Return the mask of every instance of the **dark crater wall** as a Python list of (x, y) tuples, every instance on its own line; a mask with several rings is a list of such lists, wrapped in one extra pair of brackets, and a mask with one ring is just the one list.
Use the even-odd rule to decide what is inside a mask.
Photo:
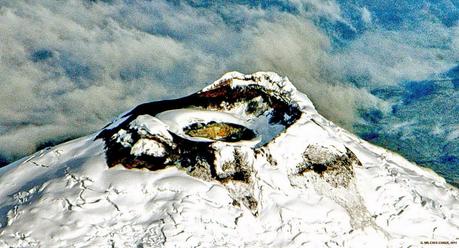
[[(160, 113), (168, 110), (190, 108), (199, 108), (225, 111), (223, 109), (233, 106), (238, 103), (249, 103), (253, 98), (261, 97), (264, 103), (268, 104), (270, 108), (269, 124), (283, 124), (286, 128), (295, 122), (301, 116), (301, 112), (295, 104), (291, 104), (288, 99), (274, 91), (269, 91), (265, 88), (255, 84), (243, 86), (231, 87), (231, 80), (226, 81), (222, 81), (216, 88), (203, 92), (196, 93), (183, 98), (147, 103), (140, 105), (125, 115), (127, 119), (113, 129), (105, 129), (95, 138), (104, 140), (106, 148), (106, 158), (108, 166), (111, 167), (120, 164), (127, 168), (145, 168), (151, 170), (158, 170), (170, 166), (178, 166), (184, 168), (191, 172), (197, 164), (205, 162), (209, 165), (209, 172), (212, 177), (218, 179), (213, 167), (213, 163), (215, 159), (214, 150), (211, 146), (213, 142), (199, 141), (191, 141), (170, 132), (173, 138), (173, 144), (167, 144), (158, 139), (164, 145), (166, 152), (164, 156), (158, 157), (145, 155), (137, 156), (132, 155), (129, 148), (124, 147), (112, 138), (121, 129), (127, 130), (131, 135), (134, 142), (142, 137), (134, 130), (130, 130), (129, 124), (140, 115), (147, 115), (154, 116)], [(245, 130), (240, 138), (249, 138), (253, 135), (250, 130)], [(248, 112), (255, 111), (257, 106), (250, 104), (247, 109)], [(150, 139), (155, 139), (155, 137), (147, 137)]]

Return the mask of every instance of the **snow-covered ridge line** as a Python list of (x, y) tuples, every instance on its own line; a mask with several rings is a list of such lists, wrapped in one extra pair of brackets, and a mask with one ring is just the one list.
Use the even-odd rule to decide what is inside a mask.
[(271, 72), (259, 72), (248, 76), (232, 71), (199, 92), (183, 98), (139, 105), (120, 117), (98, 133), (46, 149), (0, 170), (0, 247), (269, 247), (419, 247), (422, 241), (455, 241), (459, 232), (459, 191), (433, 172), (416, 166), (398, 155), (364, 141), (322, 117), (307, 96), (297, 90), (289, 80)]
[(223, 75), (222, 77), (200, 91), (201, 92), (205, 92), (222, 86), (223, 85), (228, 84), (232, 87), (237, 87), (253, 85), (261, 86), (267, 90), (272, 91), (281, 96), (288, 96), (294, 104), (298, 104), (301, 109), (315, 112), (315, 108), (312, 102), (306, 96), (302, 94), (300, 95), (295, 86), (291, 83), (287, 77), (280, 77), (277, 73), (271, 72), (257, 72), (253, 74), (247, 75), (235, 71), (233, 72), (229, 72)]

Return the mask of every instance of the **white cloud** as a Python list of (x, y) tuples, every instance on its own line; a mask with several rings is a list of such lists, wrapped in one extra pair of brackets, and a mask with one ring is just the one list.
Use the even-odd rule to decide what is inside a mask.
[(345, 20), (342, 16), (342, 12), (340, 7), (338, 3), (333, 0), (290, 0), (287, 1), (295, 5), (301, 11), (305, 14), (309, 16), (319, 17), (320, 16), (325, 17), (331, 20), (336, 21), (340, 21), (345, 22)]
[(429, 26), (419, 38), (417, 33), (405, 34), (375, 29), (364, 34), (348, 45), (337, 50), (332, 46), (329, 38), (316, 24), (320, 18), (352, 26), (342, 13), (341, 7), (335, 1), (295, 0), (288, 1), (300, 10), (294, 14), (275, 10), (230, 3), (216, 8), (194, 8), (184, 3), (175, 4), (165, 1), (126, 2), (115, 0), (109, 3), (71, 0), (58, 4), (54, 1), (10, 1), (2, 3), (0, 9), (0, 124), (0, 154), (11, 159), (33, 152), (39, 144), (50, 140), (78, 136), (97, 130), (118, 114), (142, 102), (186, 95), (201, 88), (216, 79), (226, 71), (237, 70), (248, 73), (261, 70), (272, 70), (289, 77), (300, 89), (307, 92), (322, 113), (331, 119), (350, 128), (355, 121), (357, 108), (375, 106), (382, 109), (386, 105), (363, 89), (359, 89), (348, 83), (350, 77), (365, 77), (368, 84), (394, 83), (401, 80), (422, 78), (448, 67), (457, 57), (448, 43), (444, 48), (428, 48), (430, 36), (435, 33), (439, 43), (450, 38), (450, 30), (440, 26)]
[(459, 125), (455, 125), (457, 126), (453, 126), (451, 131), (448, 134), (446, 138), (449, 141), (454, 141), (454, 140), (459, 138)]
[(371, 24), (372, 20), (372, 16), (370, 11), (365, 7), (362, 7), (361, 10), (361, 17), (364, 23), (365, 22), (367, 24)]

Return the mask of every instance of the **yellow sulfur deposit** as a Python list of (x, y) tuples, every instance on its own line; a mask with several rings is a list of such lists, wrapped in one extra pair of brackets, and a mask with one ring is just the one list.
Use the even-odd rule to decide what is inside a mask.
[(193, 137), (199, 137), (211, 139), (216, 140), (225, 139), (231, 136), (237, 135), (238, 133), (242, 133), (244, 128), (242, 127), (235, 127), (235, 126), (224, 123), (209, 123), (186, 131), (186, 134)]

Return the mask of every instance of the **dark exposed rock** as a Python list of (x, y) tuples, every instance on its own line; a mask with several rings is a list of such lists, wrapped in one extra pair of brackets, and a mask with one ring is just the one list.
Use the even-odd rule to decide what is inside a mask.
[[(135, 168), (139, 169), (158, 170), (173, 166), (183, 169), (190, 175), (206, 181), (217, 180), (225, 185), (233, 198), (251, 210), (254, 215), (257, 211), (257, 202), (253, 196), (253, 185), (251, 185), (252, 165), (247, 162), (244, 154), (235, 147), (232, 161), (227, 161), (217, 169), (215, 148), (212, 144), (216, 142), (230, 142), (253, 139), (256, 135), (254, 131), (246, 127), (231, 123), (219, 123), (215, 122), (201, 123), (193, 123), (184, 128), (184, 133), (191, 137), (201, 137), (209, 139), (201, 141), (186, 138), (169, 131), (172, 141), (158, 135), (149, 135), (132, 127), (132, 123), (137, 117), (146, 115), (153, 118), (158, 114), (168, 110), (181, 109), (200, 109), (224, 112), (229, 111), (238, 104), (246, 104), (246, 115), (255, 118), (264, 115), (268, 117), (269, 124), (280, 124), (287, 128), (301, 117), (301, 112), (297, 106), (276, 91), (272, 91), (262, 86), (255, 84), (233, 87), (230, 80), (223, 80), (212, 89), (196, 93), (179, 99), (148, 103), (140, 105), (124, 116), (126, 119), (114, 128), (106, 128), (96, 138), (104, 140), (106, 148), (106, 158), (108, 166), (112, 167), (120, 164), (128, 169)], [(139, 153), (133, 153), (132, 147), (142, 139), (154, 144), (162, 149), (160, 153), (149, 154)]]
[[(222, 110), (238, 103), (245, 102), (252, 103), (248, 106), (247, 111), (253, 113), (257, 111), (256, 101), (252, 101), (252, 99), (259, 97), (270, 107), (271, 112), (269, 122), (273, 123), (281, 124), (287, 127), (293, 123), (301, 116), (301, 111), (295, 106), (277, 92), (272, 92), (261, 86), (254, 84), (251, 85), (231, 87), (231, 80), (223, 80), (214, 88), (207, 91), (199, 92), (183, 98), (178, 99), (147, 103), (140, 105), (125, 115), (126, 119), (116, 127), (111, 129), (104, 129), (95, 139), (104, 139), (106, 147), (106, 155), (107, 163), (110, 167), (120, 164), (128, 168), (146, 168), (152, 170), (162, 169), (168, 166), (179, 166), (185, 168), (193, 167), (200, 161), (204, 161), (212, 165), (214, 161), (213, 149), (209, 144), (213, 142), (205, 142), (191, 141), (178, 136), (171, 132), (173, 139), (174, 147), (164, 143), (165, 155), (161, 157), (157, 157), (145, 155), (137, 156), (131, 155), (129, 147), (124, 147), (112, 137), (121, 129), (127, 130), (131, 135), (134, 142), (140, 138), (138, 133), (130, 129), (129, 125), (138, 115), (147, 115), (154, 116), (159, 113), (169, 110), (184, 108), (197, 108)], [(244, 129), (237, 139), (244, 139), (251, 138), (255, 134), (250, 130)], [(210, 172), (212, 177), (216, 178), (211, 168)], [(147, 137), (150, 139), (155, 139), (155, 137)], [(194, 168), (189, 168), (190, 172)]]
[[(168, 110), (186, 108), (198, 107), (206, 109), (212, 109), (221, 110), (225, 106), (231, 106), (241, 102), (249, 102), (256, 97), (260, 97), (270, 106), (273, 111), (270, 119), (270, 123), (279, 123), (288, 126), (295, 122), (300, 117), (301, 112), (295, 104), (291, 104), (288, 99), (285, 99), (276, 92), (267, 90), (263, 87), (258, 85), (248, 85), (244, 87), (239, 86), (235, 87), (231, 87), (229, 81), (221, 83), (219, 87), (206, 91), (197, 93), (181, 98), (173, 100), (168, 100), (146, 103), (138, 106), (123, 116), (128, 118), (114, 129), (104, 129), (96, 138), (105, 138), (109, 137), (117, 131), (122, 128), (126, 129), (130, 122), (140, 115), (147, 114), (154, 116), (157, 114)], [(253, 108), (248, 108), (248, 112), (254, 112)]]
[(319, 174), (323, 179), (334, 187), (342, 186), (343, 187), (348, 187), (354, 176), (354, 171), (353, 167), (362, 165), (351, 149), (346, 148), (346, 153), (339, 155), (335, 154), (325, 147), (319, 146), (315, 146), (309, 145), (303, 155), (304, 163), (298, 165), (298, 172), (300, 173), (313, 172)]

